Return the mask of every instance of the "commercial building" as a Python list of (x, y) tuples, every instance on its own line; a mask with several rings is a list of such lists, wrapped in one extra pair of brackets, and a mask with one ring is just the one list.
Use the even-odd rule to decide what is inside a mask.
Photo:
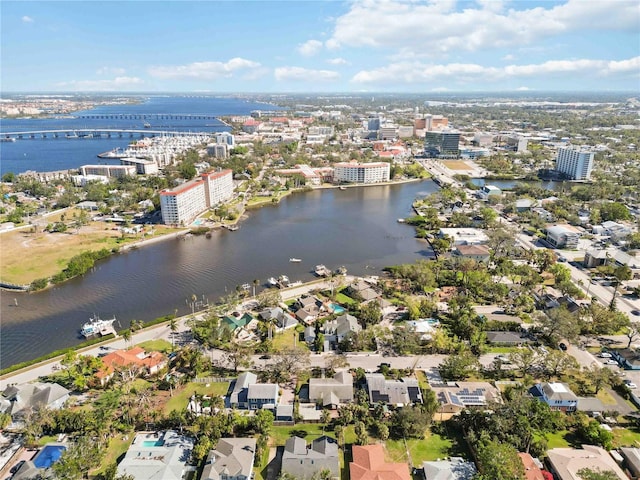
[(579, 234), (561, 225), (556, 225), (546, 228), (546, 241), (554, 248), (576, 249), (578, 246)]
[(425, 154), (430, 157), (451, 158), (457, 158), (460, 153), (459, 145), (460, 139), (460, 133), (452, 130), (445, 130), (441, 131), (427, 131), (425, 134)]
[(556, 170), (566, 175), (573, 180), (584, 180), (589, 179), (592, 171), (594, 160), (594, 152), (578, 147), (559, 147), (556, 160)]
[(85, 165), (80, 167), (80, 171), (82, 176), (93, 175), (97, 175), (112, 178), (119, 178), (127, 176), (136, 176), (136, 167), (128, 165)]
[(349, 163), (338, 163), (334, 165), (334, 183), (377, 183), (390, 181), (390, 164), (385, 162), (367, 163), (347, 162)]
[(163, 190), (160, 194), (160, 198), (163, 223), (170, 225), (186, 225), (208, 208), (231, 198), (233, 194), (232, 170), (224, 170), (219, 172), (211, 172), (203, 174), (198, 178), (171, 189)]

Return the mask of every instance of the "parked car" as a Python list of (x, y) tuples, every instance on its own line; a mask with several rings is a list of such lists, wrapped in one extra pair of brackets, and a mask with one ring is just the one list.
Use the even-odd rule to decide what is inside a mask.
[(10, 469), (10, 473), (13, 474), (15, 474), (25, 462), (25, 460), (22, 460), (20, 461)]
[(604, 363), (608, 365), (618, 365), (618, 362), (616, 360), (612, 359), (607, 359)]
[(606, 352), (602, 352), (598, 354), (598, 357), (603, 358), (612, 358), (612, 355), (610, 353)]
[(628, 379), (623, 380), (623, 382), (626, 387), (630, 389), (636, 389), (637, 387), (637, 385), (630, 380)]
[(566, 344), (561, 342), (560, 344), (559, 342), (559, 348), (564, 351), (568, 350), (567, 349), (567, 345)]

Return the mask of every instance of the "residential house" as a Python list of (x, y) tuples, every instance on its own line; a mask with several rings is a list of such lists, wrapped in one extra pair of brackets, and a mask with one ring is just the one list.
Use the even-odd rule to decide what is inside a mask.
[(325, 340), (331, 342), (329, 343), (337, 344), (341, 342), (350, 335), (360, 332), (362, 328), (355, 317), (349, 314), (344, 314), (331, 321), (325, 322), (324, 327)]
[(257, 375), (251, 372), (242, 372), (237, 378), (229, 398), (230, 407), (234, 408), (249, 409), (248, 399), (247, 398), (249, 385), (257, 383)]
[(517, 199), (515, 203), (515, 207), (517, 212), (520, 213), (530, 210), (534, 204), (535, 201), (527, 198), (523, 198), (521, 199)]
[(123, 459), (119, 464), (117, 470), (117, 476), (129, 475), (138, 480), (173, 480), (186, 478), (190, 471), (195, 473), (196, 467), (188, 464), (195, 442), (193, 438), (180, 434), (175, 431), (169, 430), (161, 433), (153, 432), (140, 432), (136, 434)]
[(102, 385), (106, 384), (112, 377), (116, 370), (124, 368), (129, 368), (145, 375), (152, 375), (157, 373), (168, 364), (168, 360), (167, 356), (160, 352), (147, 352), (141, 347), (137, 346), (126, 350), (118, 350), (108, 354), (101, 358), (104, 366), (96, 375)]
[(425, 480), (472, 480), (477, 471), (473, 462), (466, 461), (460, 457), (452, 457), (446, 460), (428, 461), (424, 461), (422, 469)]
[(532, 387), (529, 392), (532, 396), (548, 404), (552, 410), (559, 410), (565, 412), (572, 412), (577, 410), (578, 398), (570, 389), (567, 384), (556, 382), (545, 382), (543, 383), (539, 383)]
[(450, 413), (455, 414), (469, 407), (483, 407), (489, 404), (502, 402), (500, 392), (497, 388), (487, 382), (449, 382), (440, 384), (433, 384), (432, 388), (440, 405), (439, 410), (440, 413)]
[(284, 312), (281, 307), (273, 307), (260, 312), (259, 317), (265, 321), (272, 322), (280, 329), (286, 330), (295, 327), (298, 323), (296, 319), (288, 313)]
[(285, 404), (277, 404), (275, 411), (275, 420), (279, 422), (294, 422), (294, 405), (290, 404), (289, 405)]
[(616, 250), (590, 250), (586, 252), (583, 263), (586, 267), (591, 268), (599, 266), (609, 262), (610, 265), (621, 266), (625, 265), (634, 270), (640, 269), (640, 260), (637, 258), (619, 250), (615, 249)]
[(56, 383), (42, 383), (39, 382), (8, 386), (3, 392), (0, 401), (0, 412), (10, 414), (13, 420), (15, 421), (23, 417), (28, 411), (43, 407), (54, 410), (61, 409), (69, 397), (70, 391)]
[(282, 458), (282, 472), (287, 473), (297, 480), (310, 480), (324, 470), (331, 471), (331, 478), (339, 478), (340, 476), (338, 453), (338, 446), (336, 440), (325, 436), (316, 439), (308, 446), (303, 438), (295, 436), (290, 438), (286, 441)]
[(627, 348), (616, 350), (611, 352), (613, 358), (617, 360), (624, 369), (633, 370), (640, 370), (640, 349)]
[(487, 338), (487, 342), (491, 344), (509, 346), (516, 346), (532, 342), (531, 339), (527, 337), (526, 333), (522, 332), (494, 331), (487, 331), (486, 334)]
[(320, 403), (323, 407), (336, 408), (341, 404), (347, 403), (353, 400), (353, 375), (348, 371), (344, 370), (336, 373), (332, 378), (313, 378), (309, 380), (309, 401)]
[(593, 397), (578, 397), (578, 400), (576, 410), (586, 413), (589, 415), (593, 415), (594, 412), (602, 412), (608, 409), (603, 403), (600, 399)]
[(519, 456), (524, 468), (526, 480), (547, 480), (539, 464), (538, 465), (539, 461), (537, 461), (528, 453), (521, 453), (522, 452), (518, 453), (518, 457)]
[(441, 228), (438, 233), (439, 238), (447, 237), (452, 239), (452, 246), (485, 244), (489, 241), (487, 234), (482, 229), (474, 228)]
[(458, 245), (452, 252), (454, 256), (465, 258), (470, 258), (479, 262), (487, 263), (490, 258), (490, 252), (489, 248), (485, 245)]
[(554, 248), (576, 249), (578, 246), (579, 234), (566, 226), (557, 225), (546, 228), (546, 241)]
[(250, 410), (267, 409), (274, 409), (278, 403), (279, 388), (277, 384), (250, 384), (248, 387), (247, 397), (248, 405)]
[(304, 340), (307, 344), (308, 346), (312, 346), (315, 342), (316, 338), (315, 327), (311, 326), (307, 326), (304, 331)]
[(490, 198), (500, 198), (502, 195), (502, 190), (496, 186), (490, 185), (485, 185), (479, 189), (476, 193), (477, 198), (484, 200), (488, 200)]
[(404, 463), (385, 463), (385, 452), (383, 446), (379, 444), (374, 445), (360, 446), (356, 445), (352, 446), (352, 455), (353, 461), (349, 463), (350, 480), (411, 480), (410, 470), (408, 464)]
[(256, 438), (219, 438), (215, 449), (211, 450), (207, 458), (200, 480), (250, 480), (252, 477), (252, 471), (255, 457), (256, 447)]
[(231, 315), (226, 316), (222, 318), (221, 323), (222, 325), (227, 327), (233, 332), (244, 327), (250, 323), (253, 319), (252, 315), (246, 313), (241, 316)]
[(380, 295), (377, 291), (373, 289), (371, 284), (361, 279), (358, 279), (347, 287), (346, 292), (349, 296), (364, 302), (370, 301), (376, 299), (380, 297)]
[(615, 477), (621, 480), (628, 480), (628, 478), (606, 450), (600, 447), (591, 445), (583, 445), (581, 449), (567, 448), (555, 448), (547, 451), (547, 459), (551, 472), (555, 475), (558, 480), (575, 480), (581, 478), (577, 472), (586, 468), (596, 471), (611, 471)]
[(640, 478), (640, 448), (623, 447), (619, 450), (624, 459), (626, 467), (634, 478)]
[(47, 444), (39, 450), (37, 454), (30, 460), (26, 460), (20, 465), (15, 473), (9, 477), (12, 480), (50, 479), (51, 466), (58, 461), (63, 452), (67, 450), (67, 445), (60, 443), (54, 442)]
[(380, 402), (399, 406), (403, 406), (423, 402), (421, 391), (417, 380), (412, 378), (403, 378), (399, 380), (386, 379), (383, 374), (378, 373), (364, 375), (371, 405)]

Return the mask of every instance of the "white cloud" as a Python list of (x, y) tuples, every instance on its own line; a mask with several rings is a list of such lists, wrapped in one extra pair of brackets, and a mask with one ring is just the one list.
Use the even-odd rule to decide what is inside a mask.
[(31, 17), (26, 15), (21, 18), (22, 22), (27, 23), (33, 23), (34, 21), (35, 20)]
[(516, 59), (516, 56), (512, 54), (507, 54), (502, 57), (502, 60), (507, 61), (512, 61)]
[(118, 76), (124, 75), (126, 71), (125, 70), (124, 68), (112, 67), (100, 67), (96, 72), (96, 74), (101, 75), (120, 75)]
[(350, 65), (350, 63), (346, 60), (345, 59), (340, 57), (335, 57), (337, 58), (332, 58), (327, 60), (326, 62), (332, 65)]
[(391, 84), (398, 83), (411, 84), (449, 81), (457, 83), (482, 82), (493, 82), (509, 78), (558, 77), (574, 78), (580, 74), (605, 77), (621, 77), (629, 75), (640, 76), (640, 56), (625, 60), (614, 61), (586, 59), (566, 60), (552, 60), (539, 64), (517, 65), (510, 65), (502, 67), (490, 67), (469, 63), (431, 64), (420, 62), (397, 62), (377, 69), (360, 71), (352, 78), (351, 82), (363, 84)]
[(420, 53), (442, 54), (457, 50), (476, 51), (483, 49), (532, 44), (545, 37), (586, 29), (590, 31), (613, 30), (634, 32), (640, 29), (640, 15), (637, 0), (620, 0), (615, 3), (579, 0), (569, 0), (563, 4), (545, 8), (548, 4), (520, 10), (513, 8), (505, 10), (500, 2), (495, 4), (490, 0), (481, 0), (481, 8), (467, 3), (463, 9), (453, 9), (450, 1), (422, 3), (418, 2), (364, 0), (360, 2), (354, 2), (347, 13), (336, 19), (333, 34), (325, 44), (329, 49), (342, 46), (405, 49)]
[(323, 43), (317, 40), (310, 40), (302, 44), (298, 44), (297, 51), (304, 56), (312, 56), (318, 53), (322, 49)]
[(287, 67), (279, 67), (275, 69), (274, 73), (276, 80), (281, 81), (333, 81), (338, 80), (340, 76), (338, 72), (327, 70), (318, 70), (299, 67), (285, 66)]
[(518, 91), (528, 91), (532, 90), (530, 88), (525, 86), (521, 86), (516, 89)]
[(136, 77), (117, 77), (110, 80), (76, 80), (58, 83), (57, 86), (76, 91), (125, 91), (138, 89), (146, 84), (142, 79)]
[(237, 57), (225, 62), (195, 62), (187, 65), (169, 66), (156, 66), (149, 68), (149, 73), (154, 77), (165, 79), (181, 79), (214, 80), (220, 78), (227, 78), (232, 77), (235, 72), (256, 69), (260, 67), (260, 63)]

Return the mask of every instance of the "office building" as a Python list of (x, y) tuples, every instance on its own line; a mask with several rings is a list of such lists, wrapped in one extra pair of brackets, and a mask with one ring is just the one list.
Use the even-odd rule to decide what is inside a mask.
[(556, 170), (566, 175), (573, 180), (586, 180), (590, 178), (594, 160), (594, 152), (582, 148), (574, 147), (559, 147), (556, 160)]
[(452, 130), (447, 130), (443, 131), (427, 131), (425, 135), (425, 155), (432, 157), (457, 158), (460, 153), (459, 147), (460, 133)]

